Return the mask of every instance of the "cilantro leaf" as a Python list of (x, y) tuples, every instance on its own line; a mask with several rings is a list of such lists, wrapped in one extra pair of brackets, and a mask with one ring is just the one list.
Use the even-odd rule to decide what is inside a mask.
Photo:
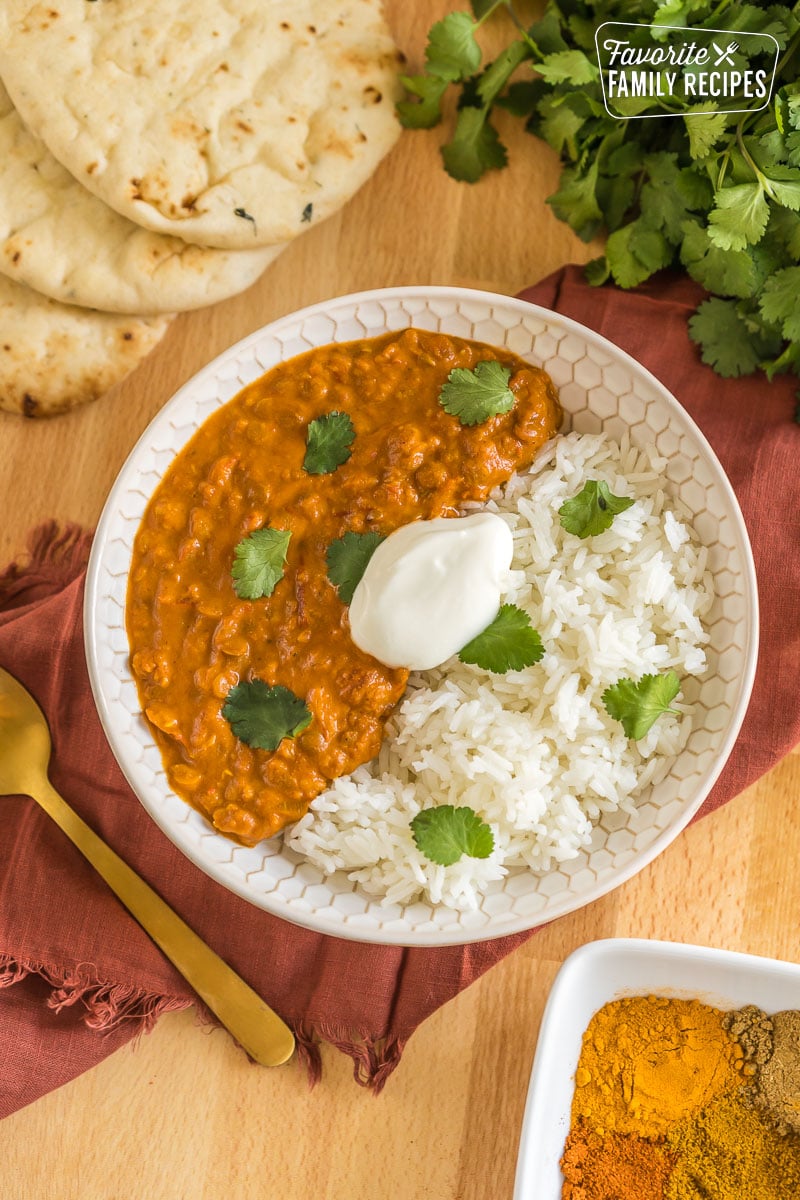
[(785, 146), (787, 153), (787, 161), (794, 166), (800, 166), (800, 132), (794, 130), (785, 138)]
[(504, 604), (500, 608), (496, 617), (483, 631), (464, 646), (458, 656), (462, 662), (473, 664), (495, 673), (504, 673), (509, 670), (521, 670), (540, 660), (545, 652), (538, 632), (532, 628), (529, 615), (514, 604)]
[(634, 499), (614, 495), (604, 481), (589, 480), (576, 496), (564, 502), (559, 509), (560, 523), (567, 532), (577, 535), (581, 539), (598, 534), (610, 528), (615, 515), (626, 510), (634, 503)]
[(564, 50), (547, 55), (542, 61), (536, 64), (535, 71), (550, 83), (561, 83), (565, 82), (577, 85), (592, 83), (599, 78), (598, 66), (581, 50)]
[(481, 51), (474, 37), (475, 23), (468, 13), (453, 12), (434, 24), (430, 30), (425, 54), (428, 73), (450, 82), (467, 79), (478, 69), (481, 59)]
[(593, 286), (600, 286), (607, 281), (610, 275), (610, 270), (606, 256), (601, 256), (586, 263), (584, 269), (584, 274), (587, 281)]
[(659, 0), (653, 18), (653, 24), (661, 24), (669, 26), (688, 23), (688, 18), (702, 5), (702, 0)]
[(477, 84), (477, 93), (485, 109), (493, 104), (505, 86), (514, 70), (532, 53), (529, 47), (523, 40), (516, 40), (506, 47), (486, 69), (481, 76)]
[(323, 474), (330, 473), (349, 459), (351, 452), (350, 448), (355, 437), (355, 431), (348, 413), (334, 411), (309, 423), (307, 435), (307, 449), (302, 466), (310, 474)]
[(649, 227), (643, 219), (639, 218), (609, 235), (606, 246), (606, 258), (613, 278), (620, 287), (629, 288), (637, 286), (671, 262), (673, 250), (662, 233)]
[(253, 748), (275, 751), (285, 737), (295, 737), (309, 726), (313, 716), (304, 702), (288, 689), (280, 685), (270, 686), (257, 678), (249, 682), (242, 682), (230, 689), (222, 708), (222, 714), (228, 721), (236, 737)]
[(371, 558), (380, 543), (385, 540), (385, 535), (375, 532), (358, 533), (349, 531), (329, 544), (326, 554), (328, 580), (337, 588), (339, 596), (344, 604), (350, 604), (356, 587), (360, 581)]
[(786, 209), (777, 207), (772, 212), (768, 229), (768, 234), (774, 234), (780, 245), (787, 252), (793, 261), (800, 261), (800, 216)]
[(690, 109), (683, 115), (689, 141), (689, 152), (692, 158), (700, 161), (708, 157), (717, 143), (725, 134), (728, 121), (728, 114), (722, 112), (716, 113), (692, 113)]
[(487, 109), (468, 106), (459, 110), (452, 140), (441, 148), (442, 159), (449, 175), (456, 180), (473, 183), (478, 181), (487, 170), (503, 168), (507, 162), (507, 152), (493, 126), (489, 123)]
[(641, 213), (648, 227), (661, 231), (671, 243), (680, 243), (682, 238), (682, 227), (690, 210), (696, 207), (706, 207), (711, 197), (710, 187), (707, 192), (697, 189), (697, 178), (677, 165), (676, 154), (658, 153), (648, 156), (644, 164), (648, 180), (641, 189), (640, 198)]
[(238, 543), (234, 550), (234, 562), (231, 571), (235, 593), (241, 598), (254, 600), (271, 595), (278, 581), (282, 578), (291, 531), (266, 527), (254, 531)]
[(645, 675), (637, 682), (627, 679), (622, 679), (604, 691), (601, 698), (606, 710), (613, 719), (620, 721), (627, 737), (637, 741), (645, 735), (662, 713), (680, 715), (679, 711), (669, 707), (680, 690), (681, 684), (680, 677), (671, 670), (662, 675), (652, 674)]
[(749, 374), (754, 371), (764, 356), (764, 348), (757, 333), (750, 329), (739, 313), (735, 302), (712, 297), (702, 303), (689, 322), (689, 332), (693, 340), (700, 345), (702, 361), (711, 366), (721, 376), (728, 378)]
[(709, 237), (714, 244), (725, 250), (744, 250), (747, 245), (757, 243), (765, 232), (769, 216), (769, 206), (760, 181), (723, 187), (715, 196), (715, 206), (709, 215)]
[(686, 221), (683, 226), (683, 239), (680, 252), (681, 260), (691, 277), (708, 290), (723, 296), (750, 297), (756, 289), (758, 276), (754, 260), (746, 251), (722, 250), (711, 242), (707, 231), (695, 221)]
[(413, 76), (400, 76), (401, 81), (407, 92), (417, 97), (419, 101), (401, 101), (396, 104), (396, 110), (401, 124), (406, 128), (416, 129), (431, 128), (441, 120), (441, 102), (449, 81), (433, 76), (424, 74)]
[(602, 223), (603, 215), (598, 204), (596, 193), (598, 181), (599, 164), (596, 159), (587, 171), (568, 167), (563, 169), (558, 190), (547, 198), (547, 202), (552, 208), (558, 218), (568, 223), (582, 240), (590, 241), (598, 231)]
[(793, 211), (800, 211), (800, 180), (796, 179), (783, 181), (771, 177), (767, 181), (767, 185), (770, 195), (781, 205)]
[(539, 121), (536, 131), (538, 136), (542, 138), (559, 154), (567, 154), (570, 159), (575, 160), (579, 157), (577, 137), (589, 118), (585, 112), (564, 101), (560, 95), (550, 93), (543, 98), (538, 106)]
[(495, 360), (485, 360), (477, 363), (474, 369), (454, 368), (440, 391), (439, 402), (446, 412), (457, 417), (462, 425), (469, 426), (478, 424), (493, 416), (508, 412), (515, 403), (514, 394), (508, 385), (512, 372)]
[(413, 838), (418, 848), (430, 861), (443, 866), (453, 865), (464, 855), (475, 858), (488, 858), (494, 849), (494, 837), (490, 826), (478, 817), (470, 807), (445, 804), (435, 807), (421, 810), (410, 822)]
[(761, 313), (769, 322), (779, 325), (784, 338), (800, 342), (800, 307), (797, 302), (800, 291), (800, 267), (792, 266), (779, 271), (770, 277), (763, 286), (759, 305)]
[[(569, 29), (558, 6), (554, 3), (547, 3), (543, 16), (529, 28), (528, 35), (537, 47), (541, 55), (546, 56), (571, 47), (568, 38), (572, 35), (573, 23), (573, 18), (569, 18)], [(589, 46), (583, 46), (593, 51), (595, 46), (593, 29), (589, 36)], [(576, 6), (570, 5), (574, 12)], [(580, 39), (575, 39), (580, 45)]]

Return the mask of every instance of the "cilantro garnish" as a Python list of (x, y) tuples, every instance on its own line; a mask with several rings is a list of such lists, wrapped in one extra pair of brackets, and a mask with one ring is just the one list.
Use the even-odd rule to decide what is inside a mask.
[(242, 599), (256, 599), (270, 595), (283, 575), (288, 545), (291, 537), (291, 531), (265, 527), (255, 531), (238, 543), (234, 550), (234, 562), (231, 571), (235, 593)]
[(589, 480), (577, 495), (564, 502), (559, 509), (560, 523), (567, 532), (577, 535), (581, 539), (601, 533), (610, 527), (616, 514), (625, 511), (634, 503), (634, 499), (614, 495), (604, 481)]
[[(710, 294), (689, 323), (703, 360), (725, 377), (762, 371), (770, 378), (789, 370), (800, 376), (800, 320), (791, 308), (800, 260), (800, 100), (798, 66), (800, 31), (796, 6), (722, 0), (550, 0), (539, 19), (525, 24), (512, 0), (471, 0), (471, 11), (452, 13), (431, 27), (422, 73), (403, 79), (409, 97), (398, 105), (399, 118), (407, 127), (430, 128), (449, 116), (441, 150), (444, 168), (453, 178), (474, 184), (487, 172), (505, 167), (508, 155), (493, 121), (498, 108), (549, 145), (562, 160), (559, 186), (547, 203), (586, 242), (601, 234), (606, 237), (605, 254), (587, 267), (587, 281), (599, 287), (610, 279), (621, 288), (637, 287), (662, 268), (681, 267)], [(708, 102), (659, 92), (629, 99), (626, 116), (667, 120), (617, 119), (607, 111), (597, 65), (595, 33), (603, 23), (622, 22), (636, 51), (657, 51), (670, 36), (665, 27), (685, 27), (698, 32), (718, 31), (724, 14), (724, 29), (762, 37), (759, 50), (750, 41), (746, 65), (772, 79), (775, 39), (781, 47), (769, 104), (760, 110), (708, 111)], [(485, 21), (494, 28), (484, 41), (495, 49), (491, 59), (483, 52)]]
[(426, 63), (428, 74), (452, 82), (469, 78), (477, 69), (481, 60), (481, 52), (474, 37), (475, 24), (468, 13), (456, 12), (449, 14), (431, 27), (426, 50)]
[(222, 709), (222, 714), (228, 720), (235, 735), (251, 747), (271, 751), (276, 750), (284, 738), (297, 736), (311, 723), (312, 715), (303, 700), (281, 685), (269, 686), (261, 680), (255, 679), (249, 682), (242, 682), (230, 689)]
[(355, 431), (348, 413), (335, 411), (309, 422), (307, 437), (307, 448), (302, 467), (309, 473), (316, 474), (330, 473), (349, 459), (351, 452), (350, 448), (355, 437)]
[(637, 682), (624, 678), (606, 689), (601, 697), (606, 710), (611, 717), (621, 722), (626, 736), (634, 740), (643, 738), (662, 713), (681, 714), (669, 706), (680, 690), (680, 678), (671, 670), (662, 675), (652, 674), (645, 675)]
[(748, 318), (739, 301), (711, 297), (700, 305), (689, 323), (690, 335), (702, 348), (701, 358), (723, 377), (735, 377), (751, 373), (770, 352), (774, 354), (780, 342), (780, 335), (775, 335), (758, 320), (758, 314)]
[(450, 144), (442, 148), (442, 157), (447, 171), (453, 178), (466, 182), (476, 182), (486, 170), (505, 167), (507, 160), (507, 153), (496, 131), (486, 120), (483, 110), (465, 106), (457, 116), (456, 135)]
[(512, 371), (493, 360), (477, 362), (475, 369), (453, 368), (440, 392), (439, 402), (446, 412), (457, 417), (462, 425), (470, 426), (483, 422), (492, 416), (508, 412), (515, 402), (514, 394), (508, 386)]
[(340, 598), (344, 604), (350, 604), (356, 587), (360, 581), (373, 554), (385, 536), (377, 532), (357, 533), (349, 531), (330, 544), (326, 553), (327, 572), (330, 582), (337, 587)]
[(422, 810), (410, 821), (413, 838), (418, 848), (430, 861), (443, 866), (453, 865), (464, 855), (475, 858), (488, 858), (494, 849), (494, 838), (491, 828), (469, 807), (446, 804)]
[(473, 664), (495, 673), (503, 673), (509, 670), (521, 670), (540, 660), (545, 652), (538, 632), (532, 628), (529, 615), (514, 604), (503, 604), (493, 621), (478, 635), (463, 647), (458, 656), (462, 662)]
[(778, 271), (765, 282), (761, 293), (760, 310), (765, 319), (771, 323), (779, 326), (784, 337), (795, 342), (800, 342), (800, 306), (797, 301), (800, 296), (800, 267), (794, 266)]

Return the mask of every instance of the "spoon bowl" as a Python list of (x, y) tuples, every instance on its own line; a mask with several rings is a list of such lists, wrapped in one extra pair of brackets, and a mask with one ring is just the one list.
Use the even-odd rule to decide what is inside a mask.
[(294, 1051), (294, 1038), (290, 1029), (266, 1003), (139, 877), (70, 807), (49, 782), (48, 769), (52, 746), (47, 720), (34, 698), (13, 675), (0, 667), (0, 795), (27, 795), (41, 806), (93, 866), (133, 916), (253, 1060), (268, 1067), (285, 1063)]

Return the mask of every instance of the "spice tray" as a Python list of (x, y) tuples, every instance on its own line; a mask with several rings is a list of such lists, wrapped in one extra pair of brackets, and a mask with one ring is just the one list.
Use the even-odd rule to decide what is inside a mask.
[(564, 963), (552, 987), (541, 1024), (522, 1126), (513, 1200), (561, 1200), (563, 1179), (559, 1165), (569, 1128), (574, 1081), (584, 1031), (595, 1012), (608, 1002), (635, 994), (697, 999), (726, 1011), (754, 1003), (768, 1013), (800, 1007), (800, 965), (739, 953), (704, 947), (638, 939), (609, 939), (591, 942), (574, 952)]

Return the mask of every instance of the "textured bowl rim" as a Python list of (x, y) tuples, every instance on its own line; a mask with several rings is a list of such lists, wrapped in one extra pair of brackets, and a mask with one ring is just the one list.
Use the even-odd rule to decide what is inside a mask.
[[(228, 890), (257, 907), (296, 925), (342, 939), (382, 945), (436, 947), (469, 944), (532, 930), (593, 902), (634, 877), (673, 842), (699, 810), (728, 760), (749, 705), (758, 659), (758, 598), (755, 566), (747, 528), (734, 490), (709, 441), (677, 398), (641, 363), (601, 334), (557, 312), (502, 293), (443, 285), (410, 285), (366, 290), (322, 300), (280, 316), (227, 347), (190, 377), (154, 415), (128, 454), (108, 494), (95, 531), (87, 569), (83, 611), (85, 654), (92, 691), (103, 730), (122, 773), (138, 800), (162, 831), (194, 865)], [(327, 316), (331, 307), (387, 301), (450, 301), (500, 307), (562, 327), (607, 354), (644, 379), (668, 406), (678, 408), (703, 454), (714, 468), (736, 526), (741, 551), (743, 595), (751, 613), (737, 698), (724, 738), (711, 765), (700, 778), (693, 800), (684, 804), (678, 817), (610, 878), (596, 884), (585, 896), (571, 897), (547, 912), (503, 922), (501, 927), (473, 928), (467, 926), (452, 930), (393, 928), (377, 931), (352, 928), (347, 920), (293, 910), (270, 894), (253, 895), (245, 880), (232, 879), (216, 869), (216, 865), (182, 844), (175, 829), (161, 821), (140, 794), (118, 742), (113, 710), (103, 686), (98, 654), (99, 636), (95, 613), (100, 595), (100, 578), (107, 535), (141, 450), (161, 423), (166, 423), (205, 380), (281, 327), (298, 324), (313, 316)]]

